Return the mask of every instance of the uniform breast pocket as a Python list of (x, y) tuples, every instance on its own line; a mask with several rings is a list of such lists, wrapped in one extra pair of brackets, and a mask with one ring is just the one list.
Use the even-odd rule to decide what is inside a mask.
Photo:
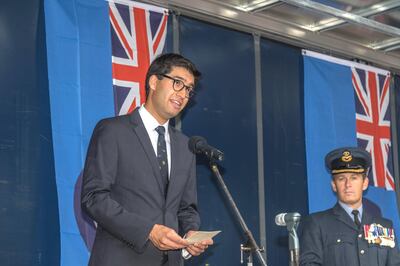
[[(387, 263), (389, 250), (392, 248), (386, 246), (382, 246), (371, 244), (370, 245), (370, 249), (376, 249), (376, 257), (377, 255), (376, 259), (378, 262), (378, 264), (376, 265), (383, 266), (387, 265)], [(374, 254), (372, 251), (371, 254)], [(371, 259), (375, 259), (375, 258), (371, 258)]]
[[(324, 256), (325, 265), (338, 265), (342, 266), (347, 265), (358, 265), (357, 255), (356, 250), (357, 249), (356, 245), (356, 241), (355, 237), (350, 236), (341, 234), (333, 234), (329, 235), (328, 234), (326, 249), (324, 253), (328, 255)], [(350, 263), (354, 260), (355, 264)]]

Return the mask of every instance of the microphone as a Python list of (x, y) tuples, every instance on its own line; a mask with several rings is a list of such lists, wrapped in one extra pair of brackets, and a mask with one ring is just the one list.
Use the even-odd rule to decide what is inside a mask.
[(301, 216), (299, 213), (295, 212), (293, 213), (281, 213), (277, 215), (276, 214), (275, 221), (276, 225), (281, 226), (286, 226), (289, 234), (288, 237), (288, 241), (290, 254), (289, 259), (289, 265), (292, 266), (298, 266), (300, 261), (300, 246), (299, 241), (296, 230), (300, 221)]
[(295, 212), (293, 213), (281, 213), (277, 215), (276, 214), (275, 221), (276, 225), (281, 226), (285, 226), (290, 223), (298, 223), (300, 220), (301, 216), (299, 213)]
[(188, 146), (191, 151), (196, 154), (203, 154), (207, 156), (210, 160), (213, 160), (222, 161), (224, 156), (222, 151), (219, 150), (209, 145), (208, 144), (204, 137), (198, 136), (194, 136), (189, 139), (189, 141)]

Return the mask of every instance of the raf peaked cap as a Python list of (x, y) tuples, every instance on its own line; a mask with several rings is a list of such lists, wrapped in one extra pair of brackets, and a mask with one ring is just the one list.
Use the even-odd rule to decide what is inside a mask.
[(366, 150), (356, 147), (343, 147), (334, 150), (328, 153), (325, 158), (325, 163), (331, 174), (346, 173), (350, 172), (351, 173), (366, 173), (371, 165), (371, 158), (370, 154)]

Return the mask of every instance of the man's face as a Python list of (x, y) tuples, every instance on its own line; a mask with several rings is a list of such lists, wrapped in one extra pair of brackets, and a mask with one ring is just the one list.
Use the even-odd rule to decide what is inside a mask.
[[(174, 91), (173, 86), (175, 82), (171, 79), (163, 76), (161, 80), (156, 77), (158, 76), (152, 75), (149, 81), (150, 88), (148, 101), (146, 103), (146, 108), (149, 108), (150, 113), (162, 124), (166, 122), (167, 120), (176, 116), (181, 112), (188, 103), (188, 99), (186, 96), (186, 92), (185, 88), (178, 92)], [(170, 77), (181, 81), (187, 86), (194, 87), (194, 77), (189, 71), (184, 68), (180, 67), (173, 67), (170, 73), (166, 74)]]
[(363, 191), (367, 189), (368, 185), (368, 178), (364, 178), (363, 174), (357, 173), (341, 173), (333, 175), (333, 179), (331, 183), (333, 191), (337, 193), (337, 196), (340, 201), (346, 204), (350, 207), (355, 209), (361, 206), (362, 200)]

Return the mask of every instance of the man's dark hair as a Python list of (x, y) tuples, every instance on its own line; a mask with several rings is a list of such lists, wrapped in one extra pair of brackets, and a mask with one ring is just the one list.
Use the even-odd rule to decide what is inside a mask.
[(201, 76), (201, 73), (197, 69), (195, 65), (188, 59), (178, 54), (172, 53), (168, 53), (159, 56), (152, 62), (147, 72), (146, 77), (145, 83), (146, 97), (148, 97), (149, 91), (149, 80), (152, 75), (157, 75), (158, 79), (162, 79), (164, 77), (161, 75), (169, 74), (172, 70), (173, 67), (180, 67), (184, 68), (191, 73), (194, 77), (195, 85)]

